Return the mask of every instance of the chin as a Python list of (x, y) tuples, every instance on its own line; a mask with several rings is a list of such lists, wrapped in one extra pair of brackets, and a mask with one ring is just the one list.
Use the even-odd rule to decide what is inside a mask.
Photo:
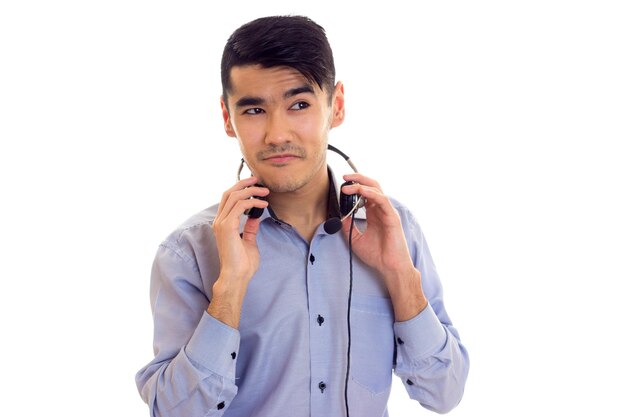
[(306, 181), (297, 181), (286, 179), (282, 179), (275, 181), (268, 181), (263, 184), (272, 192), (281, 193), (292, 192), (297, 190), (301, 188), (306, 185)]
[[(299, 165), (297, 166), (287, 166), (271, 169), (259, 176), (263, 183), (271, 192), (282, 193), (294, 192), (306, 186), (312, 181), (314, 181), (318, 173), (318, 169), (313, 169), (307, 165)], [(325, 163), (323, 163), (321, 168), (325, 169)]]
[(283, 169), (279, 169), (261, 176), (259, 176), (262, 184), (272, 192), (277, 193), (284, 193), (296, 191), (306, 185), (311, 181), (311, 178), (301, 173), (293, 172)]

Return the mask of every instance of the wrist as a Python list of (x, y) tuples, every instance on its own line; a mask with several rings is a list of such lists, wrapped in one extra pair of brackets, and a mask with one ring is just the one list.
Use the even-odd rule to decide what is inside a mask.
[(396, 321), (406, 321), (416, 316), (427, 307), (428, 301), (422, 289), (421, 282), (421, 273), (411, 265), (411, 268), (396, 272), (385, 276), (385, 280), (392, 302)]
[(227, 297), (243, 298), (247, 289), (247, 285), (249, 281), (227, 273), (228, 272), (221, 271), (212, 288), (213, 297), (217, 296), (222, 297)]
[(246, 286), (227, 281), (220, 276), (213, 286), (212, 291), (212, 296), (207, 311), (211, 316), (233, 328), (238, 328), (239, 324), (241, 311), (246, 292)]

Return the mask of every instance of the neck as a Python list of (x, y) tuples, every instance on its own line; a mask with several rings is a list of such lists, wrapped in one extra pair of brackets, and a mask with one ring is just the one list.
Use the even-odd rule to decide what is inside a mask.
[(296, 228), (303, 237), (310, 241), (317, 227), (327, 219), (328, 203), (329, 177), (325, 164), (322, 170), (305, 186), (295, 191), (282, 193), (270, 193), (268, 200), (274, 212), (278, 218)]

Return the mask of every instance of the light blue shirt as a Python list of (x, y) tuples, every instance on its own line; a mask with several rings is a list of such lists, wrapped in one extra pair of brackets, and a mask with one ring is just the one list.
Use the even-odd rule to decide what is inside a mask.
[[(341, 232), (329, 235), (320, 224), (310, 243), (289, 225), (277, 219), (269, 209), (264, 211), (257, 238), (261, 258), (260, 267), (250, 282), (243, 305), (239, 329), (231, 328), (206, 313), (219, 272), (219, 261), (212, 226), (218, 207), (214, 206), (190, 218), (160, 245), (153, 266), (151, 280), (151, 303), (154, 321), (154, 359), (136, 374), (138, 390), (154, 417), (240, 416), (245, 417), (337, 417), (345, 415), (344, 393), (347, 363), (348, 329), (347, 315), (350, 269), (348, 243)], [(348, 402), (351, 417), (386, 416), (393, 372), (401, 378), (409, 395), (428, 409), (446, 413), (461, 400), (469, 365), (468, 356), (444, 307), (441, 284), (420, 227), (406, 208), (392, 200), (400, 215), (414, 265), (421, 272), (422, 286), (429, 303), (427, 308), (411, 320), (395, 323), (391, 301), (381, 277), (354, 256), (350, 323), (351, 339)], [(334, 184), (329, 193), (329, 211), (334, 214), (338, 211)], [(354, 223), (362, 229), (365, 225), (364, 210), (360, 210)]]

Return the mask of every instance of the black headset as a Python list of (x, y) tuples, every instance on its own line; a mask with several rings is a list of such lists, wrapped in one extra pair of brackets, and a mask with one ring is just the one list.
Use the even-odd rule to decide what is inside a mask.
[[(325, 221), (324, 226), (324, 230), (329, 234), (335, 234), (341, 229), (343, 220), (351, 216), (357, 210), (364, 205), (364, 200), (361, 196), (356, 194), (352, 195), (345, 194), (341, 190), (340, 194), (339, 201), (340, 213), (341, 217), (333, 217)], [(347, 155), (332, 145), (328, 144), (327, 148), (343, 157), (346, 162), (348, 163), (355, 173), (359, 173), (356, 167)], [(264, 209), (255, 207), (250, 209), (246, 210), (245, 214), (252, 218), (257, 218), (261, 216)], [(237, 174), (237, 180), (239, 181), (245, 162), (242, 157)], [(343, 186), (355, 184), (351, 181), (342, 183), (341, 188), (343, 191)], [(256, 197), (254, 198), (266, 199), (262, 197)], [(262, 186), (262, 184), (257, 184), (257, 186)]]

